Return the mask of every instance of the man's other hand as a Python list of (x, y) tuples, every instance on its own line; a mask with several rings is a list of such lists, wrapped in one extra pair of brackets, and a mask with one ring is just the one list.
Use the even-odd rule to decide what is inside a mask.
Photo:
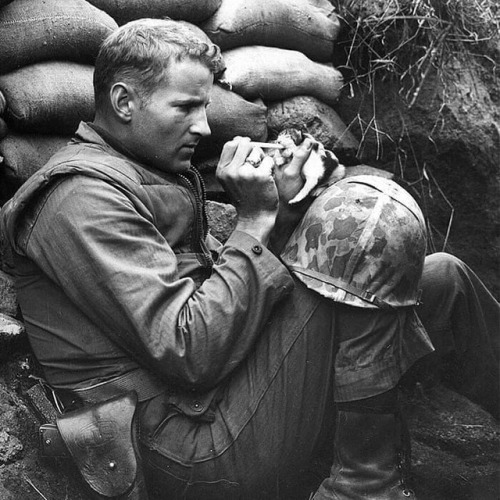
[(231, 141), (225, 144), (219, 162), (216, 173), (218, 179), (230, 197), (238, 213), (238, 220), (236, 229), (246, 232), (266, 245), (268, 241), (270, 233), (274, 226), (279, 208), (279, 200), (278, 191), (274, 179), (274, 162), (271, 158), (264, 156), (261, 150), (255, 150), (251, 143), (249, 138), (236, 137)]

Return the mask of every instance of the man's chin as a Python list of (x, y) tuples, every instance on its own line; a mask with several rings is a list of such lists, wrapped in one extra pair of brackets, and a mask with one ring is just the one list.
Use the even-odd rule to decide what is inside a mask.
[(177, 161), (174, 166), (173, 169), (176, 173), (180, 173), (188, 171), (191, 166), (191, 159), (192, 155), (190, 155), (189, 159)]
[(160, 170), (171, 173), (182, 173), (188, 171), (191, 166), (191, 156), (187, 159), (181, 159), (183, 160), (178, 159), (170, 162), (164, 162), (161, 166), (157, 166)]

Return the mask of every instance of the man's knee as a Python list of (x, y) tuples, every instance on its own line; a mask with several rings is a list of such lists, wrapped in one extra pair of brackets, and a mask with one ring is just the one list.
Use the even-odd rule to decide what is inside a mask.
[(421, 292), (421, 302), (417, 308), (417, 312), (429, 334), (436, 349), (441, 352), (449, 350), (454, 340), (451, 334), (452, 324), (452, 315), (458, 300), (463, 297), (465, 284), (463, 280), (463, 262), (451, 255), (443, 252), (439, 252), (426, 257), (420, 286)]
[(467, 268), (466, 264), (458, 258), (450, 254), (443, 252), (439, 252), (428, 255), (425, 259), (424, 266), (424, 276), (426, 275), (437, 276), (443, 279), (447, 279), (456, 280)]
[(430, 296), (434, 297), (455, 295), (464, 289), (465, 284), (470, 271), (466, 264), (458, 258), (450, 254), (443, 252), (437, 252), (426, 257), (421, 281), (420, 285), (422, 290), (424, 300)]
[(426, 257), (420, 286), (421, 286), (423, 296), (436, 298), (441, 297), (446, 297), (450, 300), (455, 300), (461, 298), (471, 301), (481, 302), (485, 308), (488, 303), (494, 308), (498, 306), (497, 302), (481, 280), (473, 270), (464, 262), (460, 259), (450, 254), (443, 252), (439, 252)]

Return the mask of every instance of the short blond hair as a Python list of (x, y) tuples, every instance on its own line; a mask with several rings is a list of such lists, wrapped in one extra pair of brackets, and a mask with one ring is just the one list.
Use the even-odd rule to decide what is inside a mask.
[(94, 87), (96, 107), (105, 104), (110, 87), (117, 81), (123, 81), (132, 84), (145, 103), (159, 83), (168, 81), (168, 71), (173, 61), (181, 61), (185, 59), (190, 59), (198, 61), (203, 64), (215, 75), (219, 74), (223, 69), (223, 63), (219, 46), (201, 40), (185, 23), (168, 19), (139, 19), (128, 23), (120, 27), (108, 36), (102, 44), (95, 62), (94, 79)]

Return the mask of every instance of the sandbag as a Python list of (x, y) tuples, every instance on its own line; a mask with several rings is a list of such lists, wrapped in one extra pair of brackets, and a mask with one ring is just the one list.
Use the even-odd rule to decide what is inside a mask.
[(270, 134), (276, 135), (285, 128), (297, 128), (306, 131), (323, 144), (326, 148), (335, 152), (342, 162), (354, 162), (359, 147), (359, 143), (335, 110), (312, 96), (296, 96), (283, 101), (270, 104), (268, 108), (268, 126)]
[(276, 47), (300, 51), (312, 59), (318, 61), (331, 61), (333, 54), (333, 48), (340, 29), (340, 22), (336, 16), (330, 17), (326, 16), (322, 10), (313, 6), (306, 0), (233, 0), (223, 0), (220, 8), (211, 18), (201, 25), (202, 29), (208, 34), (210, 38), (224, 50), (251, 45), (259, 45)]
[(265, 101), (280, 100), (299, 95), (310, 95), (317, 98), (327, 104), (332, 105), (338, 100), (343, 82), (341, 73), (329, 63), (320, 63), (313, 61), (300, 52), (272, 47), (256, 46), (238, 48), (223, 52), (226, 69), (222, 77), (232, 90), (250, 100), (261, 97)]
[(203, 42), (207, 44), (213, 44), (213, 43), (206, 33), (199, 27), (196, 25), (190, 22), (179, 20), (179, 23), (182, 24), (190, 30), (192, 34), (198, 38)]
[(211, 140), (220, 143), (226, 142), (237, 135), (243, 136), (247, 136), (257, 141), (264, 141), (267, 137), (267, 108), (262, 101), (249, 102), (237, 94), (225, 89), (218, 85), (214, 85), (211, 97), (211, 102), (207, 109), (207, 114), (208, 122), (212, 132)]
[(69, 142), (70, 137), (50, 135), (32, 134), (21, 134), (11, 133), (0, 141), (0, 154), (3, 159), (3, 167), (6, 174), (9, 178), (14, 179), (20, 183), (25, 181), (45, 164), (58, 150)]
[[(213, 43), (205, 32), (199, 27), (189, 22), (180, 20), (179, 22), (188, 28), (194, 36), (195, 36), (202, 42), (208, 45), (213, 45)], [(224, 60), (221, 57), (215, 72), (218, 78), (222, 72), (225, 68)]]
[(328, 17), (335, 18), (337, 18), (337, 13), (336, 9), (332, 3), (328, 0), (307, 0), (309, 4), (317, 8), (322, 12)]
[(142, 18), (160, 18), (169, 17), (176, 20), (183, 20), (197, 24), (209, 18), (219, 7), (222, 0), (113, 0), (88, 0), (89, 3), (106, 12), (120, 25), (132, 20)]
[(8, 133), (8, 126), (4, 119), (2, 118), (0, 118), (0, 140), (5, 137)]
[(52, 59), (67, 60), (93, 64), (102, 40), (117, 27), (117, 23), (107, 14), (91, 5), (84, 0), (16, 0), (0, 11), (0, 72), (5, 73), (36, 62)]
[(76, 129), (81, 120), (91, 120), (94, 114), (93, 73), (93, 66), (63, 61), (50, 61), (33, 64), (0, 76), (0, 89), (3, 93), (7, 101), (7, 108), (4, 117), (10, 127), (17, 131), (47, 133), (54, 133), (60, 135), (71, 135)]
[(252, 102), (245, 100), (242, 96), (214, 84), (211, 97), (211, 102), (207, 109), (207, 118), (211, 131), (211, 136), (201, 140), (193, 160), (196, 163), (211, 155), (220, 153), (223, 144), (238, 135), (248, 137), (256, 141), (265, 141), (267, 137), (267, 106), (259, 99)]

